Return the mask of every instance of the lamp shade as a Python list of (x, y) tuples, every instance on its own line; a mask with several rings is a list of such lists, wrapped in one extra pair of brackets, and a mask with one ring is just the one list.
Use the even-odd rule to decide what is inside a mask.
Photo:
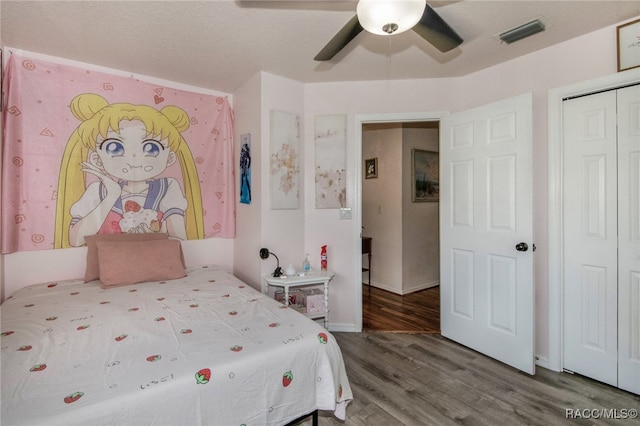
[(380, 35), (398, 34), (413, 28), (420, 20), (424, 12), (426, 4), (426, 0), (359, 0), (356, 10), (359, 22), (362, 27), (369, 32)]

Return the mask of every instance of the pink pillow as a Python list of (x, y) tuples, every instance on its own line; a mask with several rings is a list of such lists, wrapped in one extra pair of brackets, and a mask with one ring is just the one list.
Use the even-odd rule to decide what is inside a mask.
[(186, 276), (185, 269), (182, 258), (181, 244), (179, 240), (168, 239), (164, 240), (136, 241), (132, 242), (110, 241), (97, 241), (101, 287), (105, 288), (132, 284), (150, 281), (158, 281), (176, 279)]
[(84, 281), (86, 282), (99, 279), (99, 268), (98, 253), (96, 243), (98, 241), (139, 241), (160, 240), (164, 240), (168, 239), (168, 233), (121, 233), (119, 234), (99, 234), (85, 236), (85, 242), (88, 248), (85, 274)]

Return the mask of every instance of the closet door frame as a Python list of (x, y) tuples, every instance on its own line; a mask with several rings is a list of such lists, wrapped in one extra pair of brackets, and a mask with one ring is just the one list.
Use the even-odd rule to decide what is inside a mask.
[(592, 93), (605, 90), (611, 90), (633, 84), (640, 83), (640, 69), (630, 70), (550, 90), (548, 94), (548, 210), (548, 350), (548, 359), (540, 358), (537, 363), (541, 366), (556, 371), (563, 371), (563, 286), (564, 266), (563, 249), (563, 168), (562, 164), (563, 152), (563, 99)]

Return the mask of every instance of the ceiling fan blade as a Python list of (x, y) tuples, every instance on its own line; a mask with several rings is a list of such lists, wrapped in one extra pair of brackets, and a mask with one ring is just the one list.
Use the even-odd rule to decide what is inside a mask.
[(331, 59), (363, 30), (363, 28), (360, 24), (356, 15), (350, 20), (339, 31), (313, 59), (317, 61), (327, 61)]
[(427, 3), (422, 17), (418, 23), (411, 29), (442, 52), (446, 52), (460, 45), (464, 41)]

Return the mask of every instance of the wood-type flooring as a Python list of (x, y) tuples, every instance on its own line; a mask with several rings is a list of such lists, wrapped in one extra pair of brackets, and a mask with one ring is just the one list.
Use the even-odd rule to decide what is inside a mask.
[[(576, 375), (555, 372), (538, 367), (535, 375), (531, 376), (435, 334), (411, 334), (376, 332), (350, 333), (333, 333), (341, 348), (354, 397), (347, 409), (346, 422), (339, 421), (330, 414), (322, 412), (319, 417), (319, 425), (389, 426), (396, 425), (419, 426), (423, 425), (516, 426), (608, 425), (635, 426), (640, 424), (639, 418), (629, 418), (628, 413), (640, 409), (640, 396)], [(619, 417), (614, 419), (592, 418), (598, 416)], [(306, 420), (299, 425), (310, 426), (312, 421)], [(575, 419), (577, 412), (583, 418)]]
[(440, 332), (440, 292), (438, 286), (412, 293), (403, 296), (374, 287), (363, 285), (362, 294), (363, 316), (363, 330), (368, 331), (377, 331), (430, 334)]
[[(461, 425), (476, 426), (516, 426), (609, 425), (632, 426), (640, 425), (639, 417), (631, 418), (628, 413), (637, 413), (640, 408), (640, 396), (626, 392), (581, 376), (554, 372), (537, 366), (535, 375), (531, 376), (447, 339), (439, 334), (439, 287), (404, 296), (399, 296), (386, 291), (363, 285), (363, 326), (365, 331), (361, 333), (332, 333), (341, 347), (354, 398), (347, 410), (347, 419), (343, 423), (328, 413), (320, 412), (319, 425), (390, 426), (396, 425), (419, 426)], [(298, 424), (305, 426), (312, 426), (309, 419)]]

